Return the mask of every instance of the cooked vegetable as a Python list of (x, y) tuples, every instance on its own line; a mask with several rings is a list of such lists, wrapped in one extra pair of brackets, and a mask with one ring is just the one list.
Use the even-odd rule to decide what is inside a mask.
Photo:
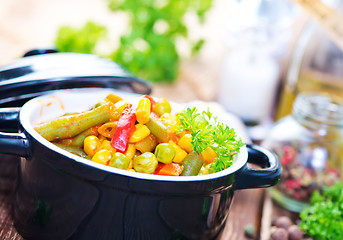
[(204, 161), (209, 164), (215, 161), (218, 157), (214, 150), (210, 147), (207, 147), (202, 153), (201, 151), (201, 155)]
[(81, 157), (85, 157), (88, 155), (80, 148), (75, 146), (71, 146), (57, 143), (53, 143), (57, 146), (69, 152), (79, 156)]
[(182, 136), (178, 142), (178, 144), (181, 148), (189, 153), (191, 152), (193, 147), (192, 144), (192, 135), (190, 134), (184, 134), (186, 135)]
[(156, 137), (150, 134), (150, 135), (135, 144), (135, 148), (141, 152), (141, 153), (148, 152), (152, 152), (155, 148), (157, 144), (157, 142)]
[(73, 137), (88, 129), (93, 126), (104, 123), (108, 121), (110, 115), (109, 110), (110, 102), (100, 106), (90, 111), (61, 117), (56, 119), (49, 122), (40, 124), (35, 127), (35, 130), (46, 139), (49, 141), (52, 141), (57, 139), (61, 139)]
[[(184, 131), (190, 131), (192, 140), (192, 150), (196, 151), (200, 153), (204, 151), (207, 147), (211, 147), (218, 156), (215, 160), (211, 165), (211, 172), (218, 172), (223, 170), (231, 166), (234, 156), (239, 153), (240, 148), (244, 145), (240, 138), (238, 139), (233, 129), (220, 122), (217, 122), (217, 119), (212, 117), (212, 113), (209, 112), (209, 110), (200, 114), (197, 111), (195, 107), (191, 109), (189, 108), (183, 111), (178, 115), (181, 123), (178, 133), (182, 133)], [(212, 125), (211, 122), (215, 122)]]
[(175, 143), (172, 141), (168, 142), (172, 145), (175, 150), (175, 157), (173, 158), (173, 162), (176, 163), (182, 163), (186, 156), (187, 156), (187, 152), (185, 151)]
[(156, 174), (160, 175), (173, 176), (178, 176), (182, 173), (183, 169), (183, 166), (175, 163), (172, 163), (163, 165), (162, 166)]
[(115, 153), (113, 157), (112, 157), (110, 161), (109, 166), (117, 168), (126, 170), (127, 169), (128, 169), (130, 162), (130, 158), (121, 153), (117, 153), (119, 152)]
[(150, 135), (150, 130), (144, 125), (139, 123), (135, 125), (136, 129), (132, 134), (129, 139), (129, 143), (134, 143), (138, 142), (142, 140), (148, 136)]
[(148, 122), (150, 118), (151, 108), (151, 104), (150, 99), (146, 98), (141, 98), (139, 101), (137, 111), (136, 110), (137, 121), (142, 124), (144, 124)]
[(72, 138), (67, 138), (59, 140), (57, 141), (62, 145), (66, 145), (70, 146), (81, 147), (84, 145), (84, 141), (86, 137), (93, 135), (93, 136), (97, 136), (98, 134), (98, 128), (99, 127), (95, 126), (84, 131)]
[(159, 101), (156, 102), (153, 108), (153, 112), (157, 114), (158, 116), (162, 116), (165, 113), (170, 113), (171, 111), (171, 106), (168, 100), (164, 98), (160, 98)]
[(92, 157), (92, 161), (105, 165), (109, 165), (108, 164), (111, 158), (111, 156), (110, 152), (105, 149), (102, 149), (95, 153), (96, 154)]
[(112, 147), (111, 143), (110, 141), (105, 139), (105, 140), (102, 141), (100, 149), (105, 149), (110, 152), (111, 156), (112, 156), (116, 153), (116, 149)]
[[(218, 123), (209, 111), (199, 114), (195, 108), (185, 110), (177, 114), (171, 113), (170, 103), (165, 99), (160, 99), (156, 102), (152, 97), (146, 96), (126, 102), (121, 97), (111, 94), (94, 108), (85, 112), (62, 117), (47, 123), (40, 124), (37, 131), (50, 133), (44, 135), (52, 139), (54, 143), (68, 151), (101, 164), (130, 171), (153, 174), (173, 176), (191, 176), (208, 174), (228, 168), (232, 163), (233, 158), (238, 152), (243, 143), (236, 136), (234, 131), (222, 123)], [(80, 132), (72, 138), (69, 133), (65, 133), (65, 138), (59, 139), (60, 135), (51, 138), (51, 132), (58, 132), (73, 129), (73, 134)], [(90, 117), (91, 123), (85, 123)], [(57, 130), (51, 130), (53, 125)], [(95, 116), (101, 119), (94, 120)], [(85, 126), (89, 127), (83, 130)], [(155, 112), (151, 112), (153, 108)], [(80, 120), (80, 123), (75, 120)]]
[(95, 155), (96, 152), (100, 149), (101, 145), (101, 143), (99, 139), (95, 136), (89, 136), (85, 138), (84, 143), (84, 150), (87, 154), (87, 155), (91, 156), (91, 157)]
[(128, 141), (136, 120), (136, 116), (134, 112), (133, 111), (132, 106), (131, 104), (127, 104), (124, 109), (122, 115), (117, 124), (117, 126), (112, 139), (111, 141), (111, 145), (118, 151), (124, 153), (127, 149), (128, 145)]
[(184, 168), (182, 173), (181, 176), (197, 176), (203, 164), (203, 160), (201, 156), (198, 152), (194, 151), (187, 155), (182, 164), (182, 165)]
[(170, 129), (163, 124), (156, 116), (152, 115), (151, 114), (150, 119), (146, 124), (146, 125), (152, 134), (158, 138), (161, 142), (165, 142), (165, 143), (169, 142), (171, 133)]
[(156, 168), (158, 164), (158, 162), (155, 155), (153, 153), (147, 152), (133, 159), (133, 169), (134, 167), (135, 171), (145, 173), (150, 173), (150, 174), (154, 173)]
[(175, 156), (176, 152), (172, 144), (168, 143), (162, 143), (156, 146), (155, 153), (154, 153), (158, 161), (165, 164), (169, 164), (172, 163), (173, 159)]

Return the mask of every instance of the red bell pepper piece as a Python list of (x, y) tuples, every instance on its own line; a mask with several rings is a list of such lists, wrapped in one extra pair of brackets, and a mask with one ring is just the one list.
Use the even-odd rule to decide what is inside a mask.
[(119, 152), (123, 153), (127, 150), (128, 146), (128, 141), (136, 122), (136, 115), (132, 108), (132, 104), (127, 104), (124, 109), (120, 118), (118, 121), (117, 126), (112, 139), (111, 141), (111, 145)]
[(153, 99), (154, 98), (148, 95), (144, 95), (143, 97), (149, 99), (151, 104), (151, 112), (153, 108), (156, 103), (157, 102)]
[(157, 175), (159, 174), (159, 171), (167, 164), (161, 163), (159, 162), (155, 170), (154, 174)]

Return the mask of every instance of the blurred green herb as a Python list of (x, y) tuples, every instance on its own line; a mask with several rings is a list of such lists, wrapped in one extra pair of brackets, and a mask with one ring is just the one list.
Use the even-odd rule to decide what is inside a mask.
[(233, 128), (230, 128), (226, 125), (217, 121), (217, 119), (213, 117), (211, 112), (208, 110), (204, 111), (200, 114), (194, 106), (192, 109), (188, 108), (177, 115), (181, 124), (178, 130), (178, 134), (185, 130), (190, 130), (192, 137), (192, 147), (194, 151), (203, 152), (207, 147), (211, 147), (216, 153), (218, 157), (215, 161), (211, 164), (210, 169), (211, 172), (218, 172), (223, 170), (231, 166), (234, 156), (239, 153), (240, 149), (244, 144), (241, 139), (237, 137), (235, 132)]
[(312, 194), (311, 199), (310, 206), (302, 211), (300, 214), (301, 221), (299, 225), (302, 230), (306, 231), (307, 235), (317, 240), (339, 240), (343, 239), (343, 183), (338, 181), (334, 186), (325, 188), (321, 194), (317, 191)]
[[(137, 76), (153, 82), (167, 82), (172, 83), (176, 79), (178, 74), (179, 62), (181, 55), (178, 51), (176, 46), (178, 41), (182, 41), (187, 44), (190, 52), (194, 56), (199, 52), (204, 44), (204, 40), (200, 39), (190, 40), (188, 34), (188, 27), (185, 22), (185, 18), (187, 14), (194, 14), (201, 24), (204, 22), (206, 12), (211, 8), (212, 0), (194, 0), (190, 1), (156, 0), (107, 0), (109, 9), (115, 12), (126, 12), (129, 20), (128, 32), (120, 37), (120, 45), (118, 49), (109, 51), (108, 57), (112, 59)], [(60, 28), (55, 44), (59, 51), (64, 52), (72, 52), (91, 53), (96, 54), (96, 43), (104, 37), (105, 28), (89, 21), (85, 26), (80, 29), (65, 26)]]
[(92, 54), (96, 54), (96, 47), (99, 41), (105, 37), (107, 33), (106, 27), (93, 23), (95, 22), (88, 21), (83, 27), (79, 28), (75, 28), (68, 26), (63, 26), (59, 29), (56, 40), (55, 39), (55, 44), (60, 52), (74, 52)]
[[(176, 42), (179, 37), (188, 40), (188, 29), (184, 21), (186, 14), (193, 11), (201, 22), (204, 22), (205, 13), (211, 6), (213, 0), (172, 1), (174, 0), (143, 0), (139, 1), (135, 0), (108, 0), (110, 9), (114, 11), (121, 10), (129, 13), (131, 29), (127, 34), (121, 37), (121, 46), (113, 55), (113, 60), (120, 63), (130, 71), (150, 80), (156, 82), (163, 80), (171, 82), (177, 77), (179, 60), (180, 56), (176, 48)], [(188, 41), (192, 53), (196, 54), (201, 48), (204, 42), (201, 38), (195, 42)]]

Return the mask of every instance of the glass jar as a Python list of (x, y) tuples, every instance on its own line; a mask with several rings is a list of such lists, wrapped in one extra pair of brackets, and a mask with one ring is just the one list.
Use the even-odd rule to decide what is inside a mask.
[[(322, 28), (320, 24), (313, 20), (309, 19), (304, 26), (299, 36), (294, 41), (294, 45), (291, 51), (286, 69), (285, 76), (283, 76), (280, 96), (278, 96), (278, 102), (275, 107), (274, 120), (277, 120), (291, 113), (294, 101), (298, 93), (313, 91), (327, 92), (338, 97), (343, 97), (343, 49), (339, 48), (326, 31)], [(324, 1), (328, 6), (343, 17), (343, 0), (336, 0), (334, 1)]]
[(316, 190), (320, 190), (325, 186), (330, 186), (342, 178), (343, 172), (343, 103), (342, 99), (323, 93), (302, 93), (297, 96), (293, 106), (292, 114), (288, 115), (277, 121), (262, 144), (266, 148), (272, 150), (278, 156), (283, 167), (283, 172), (280, 181), (277, 186), (271, 189), (270, 193), (272, 198), (282, 206), (291, 211), (300, 212), (308, 203), (312, 193)]

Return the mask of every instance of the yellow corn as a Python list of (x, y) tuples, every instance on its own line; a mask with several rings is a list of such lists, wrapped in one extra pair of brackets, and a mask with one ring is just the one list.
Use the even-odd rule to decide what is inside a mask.
[(116, 149), (113, 147), (112, 146), (110, 141), (108, 140), (103, 140), (102, 144), (101, 145), (100, 149), (105, 149), (110, 152), (111, 156), (112, 156), (116, 153)]
[(128, 158), (133, 159), (134, 156), (136, 152), (136, 148), (135, 148), (134, 144), (129, 144), (128, 147), (127, 151), (123, 154), (126, 155)]
[(136, 117), (138, 122), (142, 124), (144, 124), (148, 122), (150, 118), (151, 108), (151, 103), (149, 99), (147, 98), (142, 98), (141, 100), (140, 98), (138, 105), (136, 113)]
[(110, 120), (115, 121), (116, 121), (120, 118), (123, 111), (127, 103), (128, 102), (126, 102), (122, 100), (119, 101), (114, 104), (110, 105)]
[(133, 169), (133, 160), (131, 159), (127, 170), (129, 170)]
[(211, 147), (207, 147), (202, 153), (201, 151), (201, 155), (203, 159), (207, 164), (211, 163), (217, 158), (218, 158), (217, 154), (215, 152)]
[(182, 136), (178, 142), (178, 145), (184, 150), (189, 153), (192, 151), (192, 138), (191, 134), (184, 134), (186, 135)]
[(98, 137), (91, 135), (92, 136), (87, 136), (84, 141), (84, 150), (86, 154), (92, 157), (99, 149), (101, 145), (101, 143)]
[(106, 98), (106, 100), (108, 100), (115, 104), (116, 103), (119, 101), (123, 100), (121, 97), (113, 94), (109, 94)]
[(135, 125), (136, 129), (130, 137), (129, 139), (129, 143), (134, 143), (138, 142), (142, 140), (148, 136), (149, 136), (150, 132), (150, 130), (144, 125), (139, 123)]
[(111, 154), (108, 150), (104, 149), (102, 149), (95, 153), (96, 154), (92, 157), (92, 161), (105, 165), (109, 165), (108, 164), (111, 158)]
[(186, 151), (185, 151), (174, 142), (173, 141), (169, 141), (169, 142), (173, 147), (174, 148), (176, 153), (175, 152), (175, 157), (173, 158), (173, 162), (176, 163), (182, 163), (185, 157), (188, 155)]
[(160, 118), (161, 121), (170, 129), (172, 133), (175, 133), (178, 128), (180, 124), (180, 122), (177, 116), (173, 114), (169, 113), (164, 113)]
[(99, 139), (101, 143), (106, 140), (108, 139), (104, 136), (100, 134), (100, 136), (98, 136)]

